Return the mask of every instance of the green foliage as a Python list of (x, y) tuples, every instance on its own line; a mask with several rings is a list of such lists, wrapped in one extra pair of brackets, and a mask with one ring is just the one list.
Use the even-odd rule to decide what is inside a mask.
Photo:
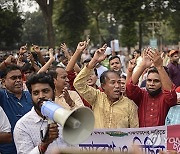
[(137, 33), (135, 27), (135, 22), (128, 22), (130, 23), (125, 23), (122, 29), (121, 34), (120, 41), (122, 42), (122, 46), (127, 46), (130, 50), (130, 47), (134, 47), (136, 45), (137, 41)]
[(0, 43), (1, 49), (12, 49), (16, 47), (17, 47), (18, 43), (20, 43), (21, 39), (22, 29), (23, 19), (22, 19), (17, 11), (14, 11), (14, 12), (5, 8), (3, 10), (0, 6), (0, 38)]
[(175, 36), (175, 43), (178, 43), (180, 40), (180, 27), (179, 29), (180, 25), (180, 10), (177, 11), (172, 13), (170, 20), (170, 24), (174, 32)]
[(58, 26), (58, 32), (60, 33), (56, 33), (59, 35), (59, 41), (65, 42), (71, 47), (76, 47), (78, 42), (82, 40), (83, 39), (82, 37), (86, 28), (88, 24), (88, 20), (87, 11), (85, 5), (85, 1), (83, 0), (63, 0), (58, 7), (57, 9), (56, 7), (56, 13), (58, 9), (58, 11), (57, 18), (56, 16), (55, 23), (60, 26)]
[(36, 44), (42, 46), (48, 45), (47, 44), (47, 39), (46, 34), (47, 36), (46, 26), (45, 26), (46, 24), (42, 15), (42, 12), (40, 11), (36, 12), (32, 12), (34, 13), (27, 12), (24, 17), (25, 19), (25, 21), (23, 27), (23, 32), (22, 39), (23, 43), (27, 43), (31, 45), (32, 44)]

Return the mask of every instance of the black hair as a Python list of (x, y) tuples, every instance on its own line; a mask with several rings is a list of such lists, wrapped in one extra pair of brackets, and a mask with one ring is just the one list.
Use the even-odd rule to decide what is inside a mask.
[(106, 70), (108, 71), (104, 71), (101, 75), (100, 78), (100, 82), (101, 84), (105, 84), (106, 83), (106, 79), (109, 73), (114, 73), (118, 75), (120, 78), (120, 74), (117, 72), (113, 70)]
[(151, 73), (155, 73), (159, 74), (159, 73), (156, 67), (153, 66), (149, 68), (147, 76), (148, 75)]
[(63, 54), (59, 57), (60, 59), (60, 61), (62, 61), (68, 58)]
[(54, 81), (52, 76), (48, 73), (44, 72), (40, 72), (42, 73), (34, 74), (33, 75), (29, 77), (26, 83), (26, 85), (30, 93), (32, 93), (32, 87), (30, 87), (34, 84), (40, 83), (47, 84), (45, 83), (49, 84), (49, 85), (52, 89), (54, 92), (55, 88)]
[(82, 64), (88, 63), (92, 60), (91, 59), (87, 59), (83, 61)]
[(126, 75), (123, 75), (122, 73), (121, 78), (124, 78), (126, 81)]
[(96, 68), (94, 68), (94, 72), (97, 77), (98, 75), (98, 73)]
[(134, 50), (134, 52), (136, 52), (141, 55), (141, 50)]
[(121, 62), (121, 61), (119, 56), (115, 55), (116, 56), (113, 56), (109, 58), (109, 62), (114, 59), (117, 58), (118, 58), (120, 62)]
[[(156, 67), (153, 66), (149, 68), (147, 76), (148, 75), (151, 73), (155, 73), (159, 74), (159, 73)], [(163, 66), (163, 67), (168, 75), (169, 75), (168, 68), (165, 66)]]
[(18, 65), (14, 64), (10, 64), (12, 65), (9, 65), (4, 69), (1, 71), (3, 72), (1, 77), (4, 78), (5, 78), (8, 73), (15, 70), (20, 70), (21, 72), (21, 69)]
[(22, 69), (22, 72), (25, 72), (29, 70), (35, 72), (35, 70), (33, 66), (29, 63), (25, 63), (22, 67), (21, 71)]
[(64, 67), (60, 66), (54, 66), (50, 68), (48, 72), (53, 78), (53, 79), (57, 79), (57, 76), (58, 74), (56, 70), (59, 68), (63, 69), (64, 71)]

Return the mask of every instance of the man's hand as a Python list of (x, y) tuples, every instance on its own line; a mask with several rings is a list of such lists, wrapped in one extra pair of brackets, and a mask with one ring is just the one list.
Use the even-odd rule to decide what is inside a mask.
[(73, 107), (75, 105), (73, 100), (71, 98), (68, 91), (67, 87), (66, 86), (63, 90), (63, 96), (67, 104), (71, 107)]
[(50, 48), (49, 50), (49, 54), (50, 60), (51, 58), (54, 62), (55, 59), (53, 53), (53, 48)]
[(44, 152), (48, 149), (47, 148), (49, 145), (51, 143), (56, 139), (59, 137), (59, 132), (58, 125), (56, 123), (52, 123), (48, 125), (48, 133), (47, 131), (48, 135), (47, 133), (47, 138), (42, 142), (41, 143), (39, 146), (39, 149), (41, 153), (46, 153)]
[(58, 125), (56, 123), (53, 123), (49, 124), (49, 129), (48, 133), (47, 142), (45, 139), (45, 142), (49, 143), (49, 144), (53, 142), (54, 140), (58, 138), (59, 134), (59, 132)]
[(16, 60), (13, 55), (9, 55), (4, 62), (9, 65), (9, 64), (16, 63)]
[(60, 46), (62, 51), (64, 52), (64, 54), (68, 53), (68, 49), (66, 44), (64, 43), (63, 42)]
[(82, 52), (83, 51), (86, 49), (89, 43), (90, 39), (87, 41), (79, 42), (77, 46), (76, 51)]
[(64, 53), (65, 57), (68, 58), (69, 61), (71, 57), (68, 51), (68, 48), (66, 44), (64, 43), (62, 43), (60, 47), (61, 47), (61, 49)]
[(151, 60), (156, 68), (164, 66), (163, 65), (163, 59), (161, 57), (161, 53), (155, 49), (154, 51), (152, 50), (148, 50), (147, 53), (148, 56)]
[(129, 72), (133, 72), (134, 67), (135, 69), (136, 63), (136, 58), (132, 59), (131, 59), (128, 64), (128, 70)]
[(149, 68), (152, 64), (152, 60), (151, 59), (148, 55), (148, 53), (152, 51), (152, 49), (151, 48), (147, 48), (145, 49), (144, 49), (142, 57), (143, 58), (142, 63), (143, 66), (145, 66), (145, 68)]
[(40, 47), (36, 45), (31, 44), (33, 45), (32, 48), (37, 54), (41, 52), (40, 49)]
[(105, 53), (107, 46), (107, 44), (104, 44), (102, 48), (100, 48), (97, 50), (96, 50), (94, 55), (93, 58), (95, 60), (98, 62), (99, 62), (103, 61), (106, 57), (107, 55)]
[(22, 55), (26, 52), (27, 52), (27, 44), (23, 46), (22, 45), (19, 51), (19, 54)]
[(105, 53), (106, 47), (107, 49), (107, 44), (104, 44), (102, 48), (99, 48), (99, 49), (95, 51), (95, 53), (93, 57), (87, 66), (90, 70), (91, 69), (95, 67), (97, 63), (101, 62), (102, 61), (106, 58), (107, 55)]

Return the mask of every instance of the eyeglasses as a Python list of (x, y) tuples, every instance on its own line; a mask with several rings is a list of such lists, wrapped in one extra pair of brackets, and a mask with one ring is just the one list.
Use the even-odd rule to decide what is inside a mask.
[(11, 76), (10, 79), (13, 80), (17, 80), (17, 79), (21, 80), (22, 79), (22, 75), (18, 75), (20, 76)]

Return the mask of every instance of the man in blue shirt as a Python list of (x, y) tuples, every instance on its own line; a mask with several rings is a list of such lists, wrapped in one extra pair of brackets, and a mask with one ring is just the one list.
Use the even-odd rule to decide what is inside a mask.
[[(5, 89), (1, 89), (0, 92), (0, 105), (3, 109), (7, 116), (10, 122), (11, 126), (11, 132), (13, 132), (16, 122), (25, 114), (32, 109), (32, 101), (30, 93), (26, 91), (23, 91), (23, 85), (21, 69), (16, 65), (9, 65), (3, 70), (2, 81), (3, 86), (4, 84)], [(7, 154), (16, 154), (16, 148), (14, 142), (13, 142), (9, 144), (0, 144), (0, 153)]]

